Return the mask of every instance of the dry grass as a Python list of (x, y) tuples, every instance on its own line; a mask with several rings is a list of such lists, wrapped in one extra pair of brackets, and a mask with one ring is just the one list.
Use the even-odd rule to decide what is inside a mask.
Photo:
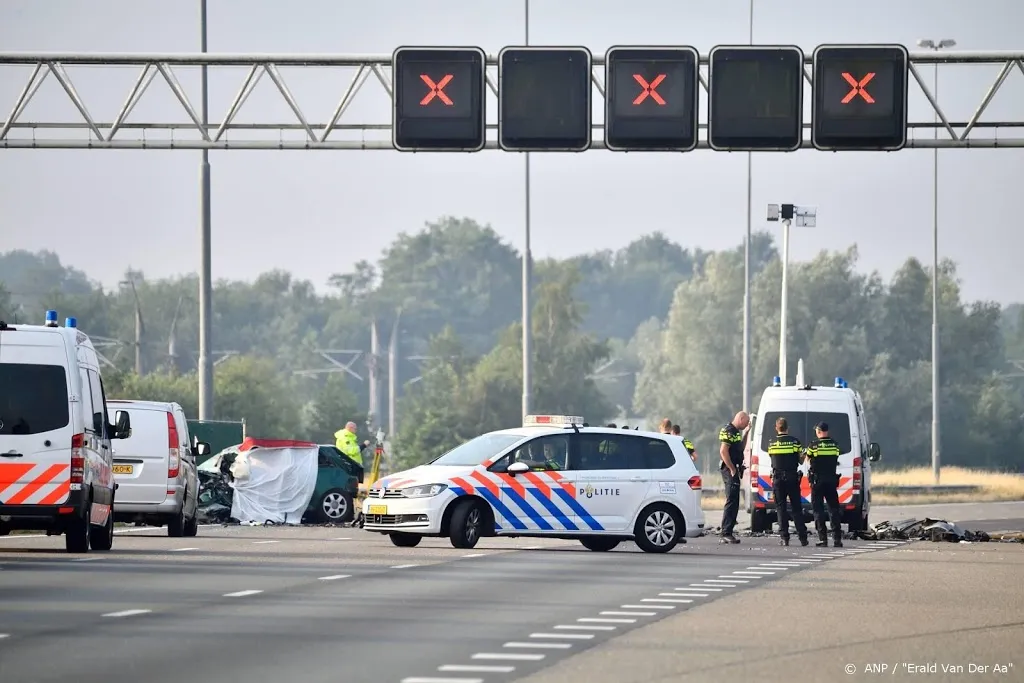
[[(981, 490), (976, 493), (954, 493), (948, 494), (926, 493), (904, 494), (892, 492), (875, 492), (872, 502), (876, 505), (898, 505), (1009, 501), (1024, 500), (1024, 475), (954, 467), (941, 468), (940, 486), (978, 486)], [(876, 487), (906, 486), (914, 487), (935, 485), (930, 466), (897, 470), (873, 470), (871, 483)], [(702, 496), (703, 509), (721, 509), (724, 504), (724, 497), (716, 493)]]

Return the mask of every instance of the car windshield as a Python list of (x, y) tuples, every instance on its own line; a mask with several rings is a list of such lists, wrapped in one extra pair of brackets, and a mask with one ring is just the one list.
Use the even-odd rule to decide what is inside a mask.
[(851, 450), (851, 433), (848, 415), (844, 413), (822, 412), (770, 412), (758, 418), (763, 424), (760, 446), (762, 452), (767, 452), (768, 444), (776, 434), (774, 425), (778, 417), (785, 417), (788, 423), (788, 430), (790, 434), (798, 439), (805, 445), (816, 438), (814, 427), (818, 422), (826, 422), (829, 428), (829, 436), (838, 443), (842, 454), (848, 454)]
[(30, 364), (2, 363), (0, 367), (0, 435), (29, 435), (50, 432), (67, 426), (70, 421), (66, 371), (63, 366)]
[(434, 465), (451, 466), (467, 466), (478, 465), (488, 459), (493, 458), (511, 446), (526, 438), (521, 435), (492, 433), (479, 436), (451, 450), (428, 464)]

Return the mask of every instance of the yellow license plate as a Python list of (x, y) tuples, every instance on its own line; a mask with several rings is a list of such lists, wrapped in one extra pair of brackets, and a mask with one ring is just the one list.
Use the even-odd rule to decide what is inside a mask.
[(114, 465), (112, 469), (114, 474), (133, 474), (133, 465)]
[(371, 505), (368, 509), (368, 514), (375, 515), (387, 515), (387, 505)]

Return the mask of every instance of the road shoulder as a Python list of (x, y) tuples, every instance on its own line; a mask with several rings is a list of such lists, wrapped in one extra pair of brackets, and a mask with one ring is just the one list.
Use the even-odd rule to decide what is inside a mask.
[[(886, 666), (884, 673), (906, 678), (915, 675), (906, 664), (937, 665), (926, 673), (928, 682), (961, 680), (967, 674), (974, 681), (1012, 681), (1024, 676), (1024, 659), (1016, 662), (1024, 635), (1024, 593), (1018, 586), (1024, 567), (1024, 545), (991, 543), (969, 545), (919, 542), (893, 549), (838, 559), (692, 609), (583, 652), (537, 674), (521, 679), (519, 683), (564, 683), (568, 681), (615, 681), (619, 683), (719, 682), (737, 680), (778, 681), (854, 681), (876, 676), (864, 668)], [(1013, 666), (1001, 674), (992, 669), (995, 664)], [(943, 672), (943, 665), (964, 667), (962, 671)], [(972, 665), (989, 667), (988, 673), (970, 669)], [(856, 667), (852, 675), (846, 673), (847, 664)]]

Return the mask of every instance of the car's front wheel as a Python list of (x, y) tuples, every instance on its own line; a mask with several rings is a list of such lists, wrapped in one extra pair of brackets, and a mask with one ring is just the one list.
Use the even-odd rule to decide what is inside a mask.
[(482, 503), (472, 500), (467, 500), (459, 503), (452, 515), (450, 523), (449, 536), (453, 547), (461, 549), (470, 549), (475, 547), (483, 533), (486, 514)]
[(643, 551), (651, 553), (666, 553), (670, 551), (678, 544), (685, 534), (685, 524), (681, 513), (673, 506), (662, 503), (658, 503), (645, 508), (638, 517), (634, 530), (635, 536), (634, 541)]
[(596, 537), (588, 537), (580, 539), (581, 544), (586, 548), (592, 551), (599, 552), (606, 552), (611, 550), (618, 546), (620, 542), (618, 539), (611, 539), (598, 536)]
[(330, 489), (321, 498), (317, 510), (317, 515), (320, 522), (327, 524), (337, 524), (351, 521), (353, 514), (353, 505), (351, 495), (339, 489)]
[(395, 546), (406, 548), (416, 547), (422, 541), (422, 536), (418, 535), (401, 532), (395, 532), (388, 535)]

